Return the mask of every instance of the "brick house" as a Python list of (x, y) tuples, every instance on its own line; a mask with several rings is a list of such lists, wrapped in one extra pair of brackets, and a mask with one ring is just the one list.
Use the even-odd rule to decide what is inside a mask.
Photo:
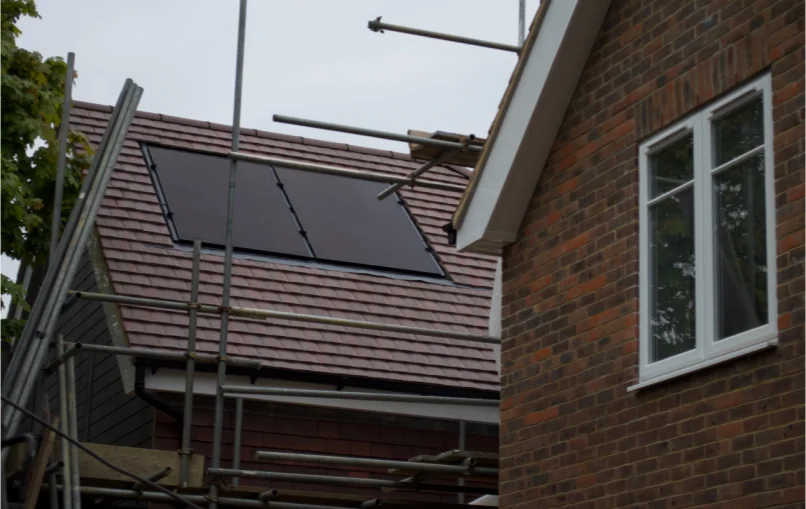
[(501, 255), (501, 441), (500, 508), (565, 507), (587, 508), (804, 507), (804, 2), (791, 0), (718, 1), (600, 0), (543, 0), (471, 182), (452, 220), (459, 251)]
[[(457, 254), (442, 232), (462, 193), (407, 187), (381, 203), (376, 197), (384, 183), (298, 172), (246, 163), (239, 165), (236, 212), (232, 305), (348, 318), (486, 335), (496, 261), (487, 255)], [(200, 303), (220, 304), (223, 267), (222, 242), (230, 127), (138, 111), (130, 129), (72, 288), (81, 291), (189, 301), (193, 237), (202, 239)], [(497, 399), (499, 375), (492, 349), (486, 344), (290, 321), (233, 319), (230, 324), (228, 355), (260, 361), (259, 370), (229, 366), (227, 383), (284, 387)], [(245, 394), (240, 468), (367, 478), (367, 468), (255, 462), (254, 451), (265, 450), (403, 460), (458, 449), (497, 453), (499, 416), (496, 406), (445, 405)], [(78, 437), (88, 443), (175, 451), (180, 449), (182, 397), (185, 391), (185, 363), (137, 358), (94, 353), (76, 356)], [(187, 348), (188, 313), (77, 299), (64, 308), (58, 327), (66, 341), (182, 352)], [(420, 164), (404, 154), (245, 129), (240, 140), (244, 152), (405, 176)], [(210, 461), (212, 451), (215, 366), (197, 364), (191, 447)], [(71, 126), (98, 145), (112, 107), (76, 101), (71, 113)], [(272, 482), (284, 501), (287, 493), (317, 493), (320, 502), (333, 494), (369, 499), (380, 495), (379, 489)], [(220, 317), (198, 315), (197, 352), (217, 354)], [(221, 467), (232, 467), (236, 401), (226, 400)], [(397, 500), (455, 504), (457, 493), (396, 492), (382, 495), (386, 506)], [(442, 165), (430, 172), (430, 179), (464, 186), (469, 181), (468, 169)], [(58, 411), (58, 386), (55, 374), (44, 382), (52, 411)], [(359, 204), (371, 212), (345, 220), (337, 216)], [(241, 486), (267, 486), (266, 482), (242, 479)], [(400, 480), (382, 469), (371, 476)], [(492, 493), (496, 486), (488, 482), (477, 485)], [(43, 274), (33, 271), (32, 289)]]

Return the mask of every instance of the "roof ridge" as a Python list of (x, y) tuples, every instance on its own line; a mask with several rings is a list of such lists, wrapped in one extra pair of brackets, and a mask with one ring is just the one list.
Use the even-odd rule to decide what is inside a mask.
[[(241, 127), (240, 132), (242, 134), (312, 146), (316, 146), (395, 159), (413, 161), (412, 155), (402, 152), (379, 149), (292, 135), (250, 128)], [(228, 125), (212, 122), (139, 110), (135, 112), (135, 117), (143, 118), (181, 125), (209, 129), (231, 133), (232, 127)], [(113, 106), (77, 100), (73, 100), (73, 105), (78, 108), (109, 113), (113, 110)], [(444, 164), (439, 166), (451, 170), (461, 176), (467, 178), (472, 174), (472, 170), (451, 165)]]

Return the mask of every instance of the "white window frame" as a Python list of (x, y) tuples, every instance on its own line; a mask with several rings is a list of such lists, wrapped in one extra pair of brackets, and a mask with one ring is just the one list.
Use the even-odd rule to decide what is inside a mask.
[[(765, 74), (664, 130), (641, 144), (639, 150), (639, 209), (640, 267), (639, 383), (627, 389), (634, 390), (777, 345), (778, 330), (776, 245), (775, 236), (776, 222), (774, 180), (771, 75)], [(765, 207), (767, 262), (768, 324), (717, 341), (715, 313), (716, 296), (714, 251), (716, 242), (713, 226), (713, 175), (762, 150), (754, 150), (718, 167), (713, 168), (713, 123), (746, 103), (761, 97), (763, 103), (765, 182)], [(663, 148), (689, 134), (693, 134), (694, 194), (695, 296), (695, 322), (696, 344), (695, 349), (655, 362), (650, 362), (650, 261), (649, 202), (658, 198), (649, 199), (649, 157)], [(682, 187), (670, 193), (677, 193)]]

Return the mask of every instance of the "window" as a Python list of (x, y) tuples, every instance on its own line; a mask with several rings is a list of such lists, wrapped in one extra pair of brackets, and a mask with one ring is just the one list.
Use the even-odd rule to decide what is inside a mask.
[[(238, 162), (233, 237), (235, 248), (242, 251), (316, 260), (323, 262), (384, 269), (441, 277), (445, 275), (400, 199), (377, 200), (376, 195), (385, 188), (385, 184), (340, 176), (318, 174), (248, 162)], [(198, 237), (207, 246), (224, 247), (226, 235), (227, 198), (230, 160), (225, 157), (155, 146), (144, 147), (153, 180), (175, 241), (188, 244)]]
[(693, 115), (642, 144), (640, 150), (640, 386), (665, 379), (771, 346), (777, 341), (775, 222), (770, 78), (768, 74)]

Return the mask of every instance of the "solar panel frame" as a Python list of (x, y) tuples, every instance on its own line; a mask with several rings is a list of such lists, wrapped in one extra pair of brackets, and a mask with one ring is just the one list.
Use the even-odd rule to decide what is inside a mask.
[[(334, 175), (325, 175), (239, 160), (235, 201), (234, 246), (236, 250), (314, 260), (320, 262), (447, 278), (433, 250), (398, 193), (384, 200), (377, 200), (376, 195), (387, 186), (381, 183)], [(221, 248), (225, 243), (226, 213), (230, 160), (226, 156), (150, 143), (140, 145), (174, 242), (190, 243), (198, 236), (206, 246)]]
[[(150, 162), (152, 178), (167, 211), (175, 241), (191, 242), (198, 237), (207, 245), (221, 247), (225, 245), (230, 160), (226, 157), (149, 144), (147, 149)], [(240, 161), (237, 168), (233, 237), (235, 249), (297, 257), (311, 257), (310, 250), (296, 223), (271, 167)]]
[(395, 199), (377, 200), (376, 195), (387, 186), (383, 183), (361, 180), (342, 176), (318, 174), (275, 166), (278, 177), (318, 259), (324, 261), (410, 272), (440, 277), (445, 275), (425, 238), (419, 230), (399, 197)]

